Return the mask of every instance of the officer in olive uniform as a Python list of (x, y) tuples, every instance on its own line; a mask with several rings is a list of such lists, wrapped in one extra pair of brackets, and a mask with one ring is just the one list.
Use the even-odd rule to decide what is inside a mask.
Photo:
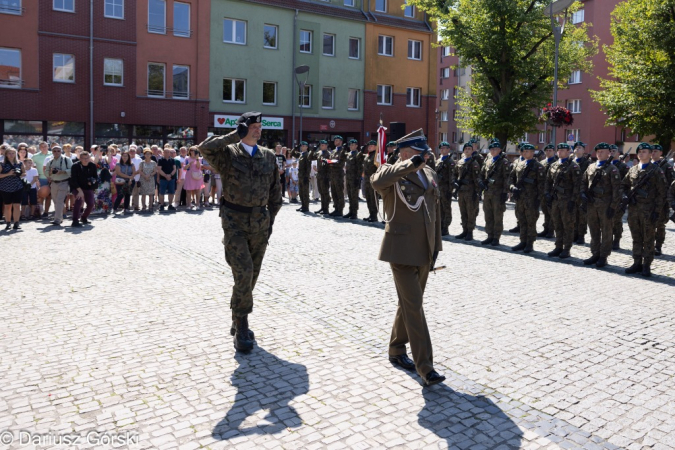
[(591, 242), (590, 247), (592, 256), (584, 261), (585, 266), (595, 264), (597, 268), (605, 267), (612, 248), (612, 235), (613, 221), (621, 199), (621, 182), (619, 170), (608, 161), (609, 155), (609, 144), (602, 142), (595, 146), (597, 162), (590, 165), (583, 175), (580, 190), (580, 197), (582, 201), (582, 209), (587, 212), (588, 224), (591, 236)]
[(327, 147), (328, 142), (325, 140), (319, 140), (319, 148), (314, 153), (314, 157), (317, 161), (317, 181), (321, 203), (321, 209), (315, 212), (318, 214), (329, 214), (330, 200), (330, 187), (329, 162), (331, 158), (330, 153)]
[(473, 156), (473, 147), (471, 141), (464, 144), (463, 149), (463, 157), (456, 163), (455, 172), (455, 181), (454, 185), (460, 211), (461, 221), (463, 232), (454, 237), (468, 241), (473, 240), (473, 231), (475, 228), (479, 202), (478, 199), (480, 192), (480, 166)]
[(546, 178), (545, 199), (551, 215), (551, 225), (555, 232), (555, 249), (547, 254), (550, 257), (558, 257), (563, 260), (570, 257), (570, 250), (574, 242), (575, 222), (576, 200), (579, 196), (582, 175), (578, 165), (570, 156), (570, 146), (565, 143), (558, 143), (558, 160), (551, 164), (550, 170)]
[(247, 352), (253, 348), (253, 333), (249, 330), (248, 317), (253, 307), (253, 291), (258, 277), (275, 218), (282, 205), (281, 186), (274, 152), (266, 148), (257, 146), (262, 131), (262, 114), (258, 112), (247, 112), (238, 119), (236, 131), (224, 136), (211, 136), (199, 145), (200, 152), (212, 167), (220, 174), (223, 185), (220, 214), (224, 234), (225, 258), (232, 271), (234, 284), (231, 300), (234, 326), (234, 346), (239, 351)]
[(533, 251), (533, 244), (537, 239), (536, 225), (539, 215), (539, 209), (541, 200), (544, 196), (546, 174), (543, 166), (534, 159), (534, 146), (526, 143), (521, 145), (521, 152), (523, 160), (516, 163), (510, 175), (509, 186), (516, 202), (515, 211), (520, 229), (520, 243), (512, 248), (513, 251), (523, 251), (528, 254)]
[(487, 234), (487, 238), (480, 243), (486, 245), (498, 246), (503, 230), (503, 216), (506, 209), (506, 202), (508, 197), (509, 187), (510, 164), (508, 159), (502, 152), (501, 145), (498, 140), (493, 140), (488, 147), (491, 157), (485, 161), (480, 172), (480, 187), (484, 190), (483, 205), (485, 220), (485, 230)]
[(308, 150), (308, 143), (305, 141), (301, 141), (300, 146), (300, 153), (298, 157), (298, 168), (299, 190), (299, 194), (301, 203), (301, 207), (296, 210), (304, 213), (305, 212), (309, 212), (309, 203), (310, 199), (309, 192), (311, 168), (311, 156)]
[(358, 194), (360, 186), (362, 171), (362, 161), (361, 154), (358, 150), (358, 141), (352, 138), (349, 142), (349, 151), (346, 155), (346, 175), (347, 191), (349, 202), (349, 212), (342, 218), (354, 219), (358, 218), (357, 214), (359, 205), (359, 198)]
[[(613, 222), (613, 241), (612, 250), (620, 250), (620, 241), (623, 230), (623, 218), (624, 212), (618, 207)], [(617, 145), (611, 143), (610, 148), (610, 156), (611, 164), (615, 166), (619, 171), (620, 179), (623, 180), (628, 171), (628, 167), (620, 158), (619, 149)]]
[(655, 164), (651, 163), (652, 147), (649, 143), (640, 143), (637, 148), (637, 154), (639, 162), (634, 165), (622, 181), (623, 195), (622, 207), (628, 206), (628, 223), (633, 241), (633, 247), (632, 252), (634, 261), (633, 265), (625, 270), (626, 274), (640, 273), (646, 277), (651, 276), (651, 264), (654, 257), (655, 233), (663, 203), (666, 197), (666, 180), (662, 170)]
[(444, 141), (440, 145), (441, 156), (437, 164), (435, 169), (437, 173), (440, 193), (441, 213), (441, 232), (442, 236), (449, 235), (449, 227), (452, 221), (452, 196), (454, 188), (454, 183), (455, 161), (449, 156), (450, 144)]
[[(577, 244), (585, 244), (585, 235), (587, 231), (587, 213), (582, 210), (581, 202), (578, 198), (577, 203), (575, 222), (576, 223), (575, 240)], [(575, 162), (579, 165), (582, 175), (585, 173), (591, 162), (590, 157), (585, 151), (586, 144), (578, 140), (574, 145)]]
[[(670, 211), (669, 203), (665, 200), (656, 229), (655, 256), (660, 256), (662, 253), (662, 246), (665, 240), (666, 230), (666, 225), (669, 221)], [(653, 161), (663, 172), (666, 180), (667, 186), (671, 185), (675, 178), (673, 170), (673, 165), (665, 158), (662, 146), (657, 144), (658, 145), (653, 145), (652, 156)]]
[(330, 154), (329, 166), (330, 190), (332, 196), (334, 209), (335, 210), (328, 215), (336, 217), (342, 217), (345, 204), (344, 194), (345, 174), (345, 166), (347, 151), (342, 147), (343, 139), (340, 135), (334, 137), (335, 148)]
[[(423, 308), (423, 297), (428, 276), (442, 247), (441, 228), (441, 216), (438, 183), (435, 172), (424, 164), (424, 153), (430, 150), (421, 131), (417, 130), (399, 140), (399, 160), (393, 165), (383, 164), (371, 178), (373, 186), (382, 196), (386, 224), (379, 259), (390, 263), (398, 296), (398, 305), (389, 345), (389, 358), (392, 363), (409, 370), (416, 370), (427, 386), (442, 382), (446, 378), (434, 371), (432, 345)], [(409, 342), (414, 362), (406, 354), (406, 346)]]
[(371, 177), (377, 170), (376, 160), (377, 156), (376, 152), (377, 148), (377, 141), (372, 140), (367, 143), (367, 156), (364, 158), (362, 167), (363, 173), (362, 175), (365, 181), (365, 194), (369, 215), (368, 217), (363, 218), (364, 221), (369, 222), (377, 222), (378, 201), (375, 192), (371, 183)]
[(398, 160), (399, 156), (399, 150), (398, 150), (396, 142), (392, 141), (386, 144), (387, 158), (386, 160), (387, 164), (393, 164)]
[[(545, 199), (542, 199), (541, 205), (541, 209), (544, 216), (544, 228), (542, 232), (538, 233), (538, 237), (553, 238), (553, 225), (550, 216), (550, 211)], [(547, 178), (549, 175), (552, 164), (558, 159), (555, 153), (555, 146), (549, 143), (544, 149), (545, 158), (541, 162), (541, 163), (545, 170)]]

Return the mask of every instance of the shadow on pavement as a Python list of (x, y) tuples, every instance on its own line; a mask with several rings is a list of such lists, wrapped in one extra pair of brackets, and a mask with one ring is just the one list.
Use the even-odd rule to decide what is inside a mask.
[[(306, 394), (309, 389), (309, 381), (306, 366), (288, 362), (277, 357), (257, 346), (248, 354), (235, 353), (235, 358), (240, 364), (231, 376), (232, 385), (238, 389), (233, 406), (213, 429), (212, 438), (220, 440), (226, 440), (239, 436), (261, 434), (275, 434), (286, 428), (299, 427), (302, 423), (300, 416), (289, 402), (298, 396)], [(256, 420), (256, 424), (242, 428), (244, 420), (262, 410), (270, 410), (264, 418)]]
[(422, 389), (425, 405), (418, 415), (418, 421), (419, 425), (431, 431), (440, 437), (446, 440), (448, 448), (520, 449), (523, 433), (517, 425), (491, 400), (482, 396), (474, 396), (458, 392), (443, 384)]

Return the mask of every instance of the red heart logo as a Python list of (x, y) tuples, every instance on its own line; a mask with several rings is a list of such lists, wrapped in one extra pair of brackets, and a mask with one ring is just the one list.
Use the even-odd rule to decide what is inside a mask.
[(218, 123), (222, 125), (225, 121), (225, 119), (223, 118), (219, 118), (217, 119)]

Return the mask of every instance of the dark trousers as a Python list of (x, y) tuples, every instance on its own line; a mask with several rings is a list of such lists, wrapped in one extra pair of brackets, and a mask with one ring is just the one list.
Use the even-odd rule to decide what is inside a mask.
[(125, 209), (130, 209), (131, 207), (131, 201), (130, 203), (131, 194), (130, 192), (126, 192), (123, 194), (122, 192), (118, 192), (114, 205), (113, 209), (117, 209), (123, 200), (124, 200)]
[[(73, 208), (73, 220), (87, 219), (94, 207), (95, 200), (94, 191), (92, 190), (83, 190), (83, 198), (76, 198)], [(80, 214), (83, 206), (86, 202), (86, 207), (83, 214)], [(77, 190), (72, 190), (73, 195), (77, 195)]]

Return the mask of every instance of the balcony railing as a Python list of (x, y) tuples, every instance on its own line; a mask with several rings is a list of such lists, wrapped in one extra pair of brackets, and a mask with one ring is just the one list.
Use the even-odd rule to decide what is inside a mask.
[(194, 95), (191, 93), (183, 91), (174, 91), (154, 90), (150, 89), (146, 91), (147, 97), (154, 98), (159, 98), (179, 100), (187, 100), (194, 99)]
[(179, 37), (188, 37), (188, 38), (192, 36), (193, 32), (192, 30), (181, 29), (162, 26), (158, 26), (147, 24), (147, 28), (148, 32), (156, 34), (172, 34)]

